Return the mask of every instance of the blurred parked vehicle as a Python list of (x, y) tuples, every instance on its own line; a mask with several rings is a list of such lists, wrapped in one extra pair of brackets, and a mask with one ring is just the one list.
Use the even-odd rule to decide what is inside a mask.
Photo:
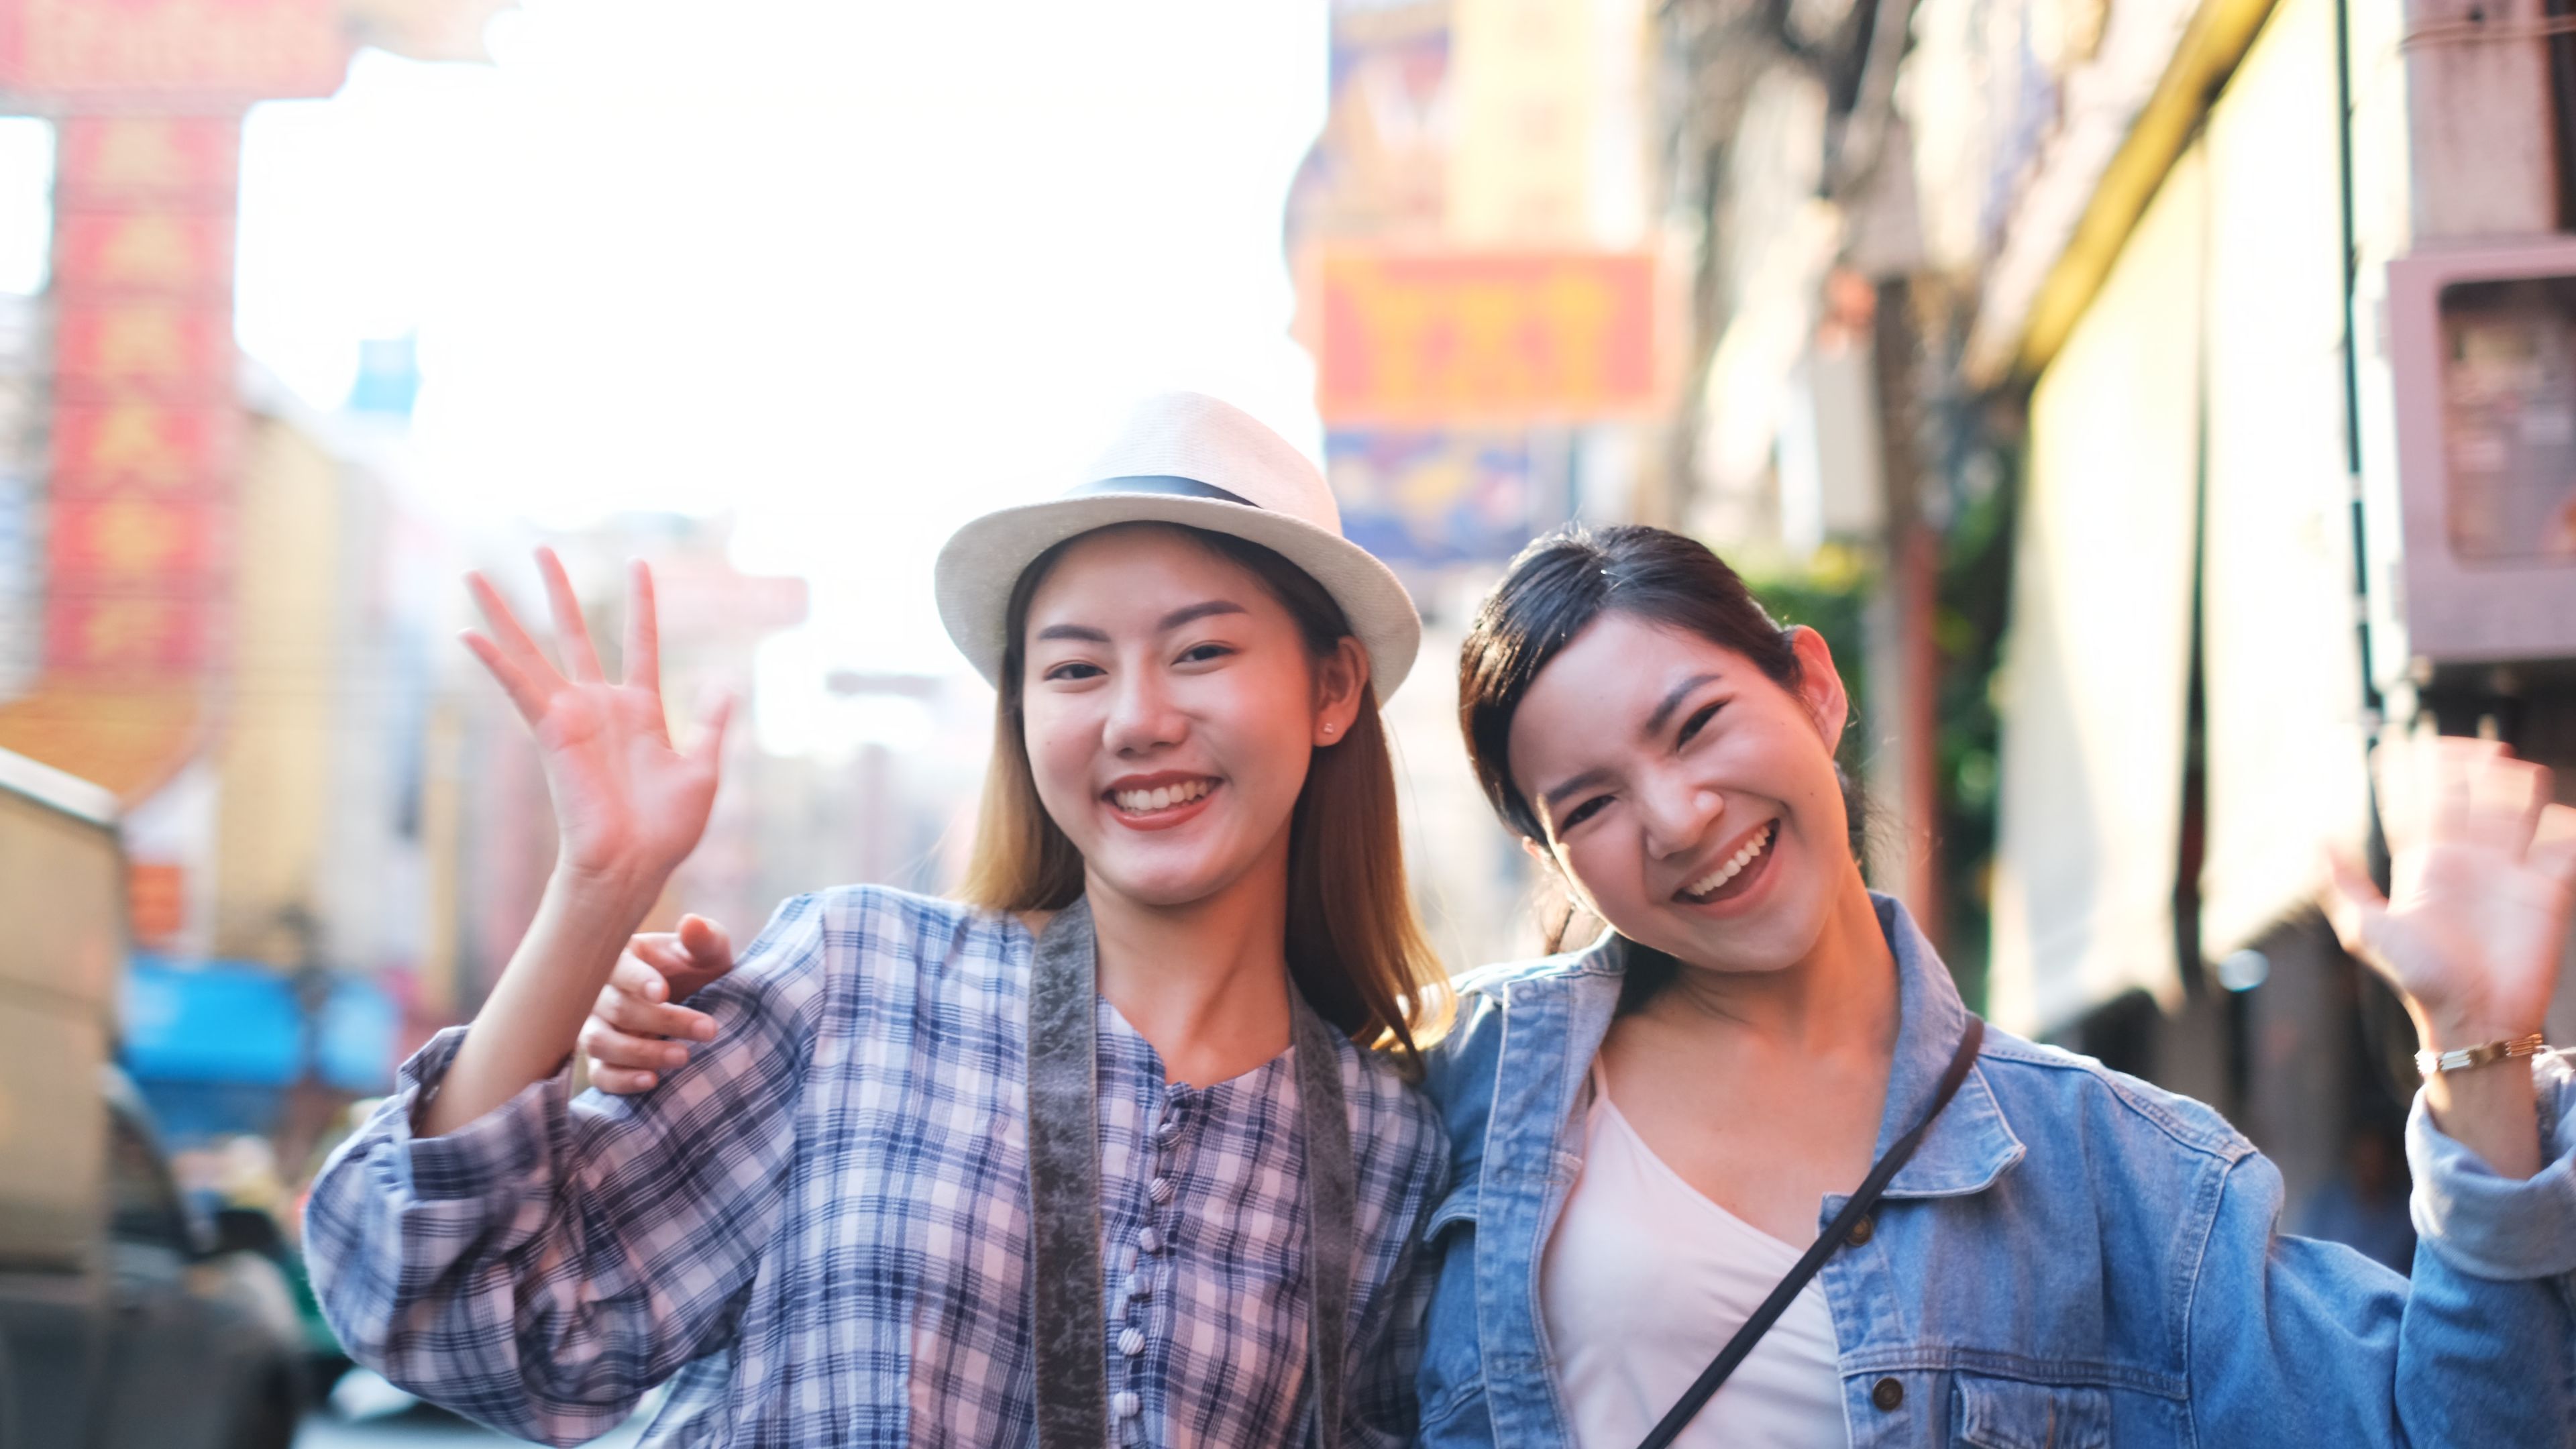
[(304, 1344), (290, 1287), (273, 1257), (283, 1251), (275, 1221), (258, 1210), (229, 1209), (204, 1217), (183, 1203), (139, 1096), (109, 1060), (117, 982), (125, 952), (123, 862), (111, 799), (81, 782), (2, 751), (0, 758), (0, 992), (0, 1449), (283, 1449), (291, 1443), (303, 1394)]

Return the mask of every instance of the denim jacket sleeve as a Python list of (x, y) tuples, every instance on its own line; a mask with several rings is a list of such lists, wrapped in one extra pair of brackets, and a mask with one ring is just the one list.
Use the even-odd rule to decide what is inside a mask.
[(785, 906), (737, 971), (692, 999), (717, 1019), (717, 1037), (653, 1090), (635, 1097), (570, 1096), (568, 1070), (531, 1086), (471, 1123), (434, 1139), (414, 1136), (411, 1119), (450, 1066), (463, 1030), (444, 1031), (404, 1065), (398, 1089), (334, 1155), (316, 1180), (306, 1213), (305, 1248), (320, 1308), (352, 1358), (419, 1396), (521, 1437), (559, 1445), (585, 1442), (621, 1423), (645, 1391), (723, 1341), (781, 1210), (800, 1060), (811, 1029), (821, 937), (808, 899)]
[(2569, 1316), (2576, 1260), (2576, 1132), (2565, 1065), (2547, 1060), (2537, 1066), (2548, 1165), (2527, 1182), (2508, 1181), (2434, 1126), (2419, 1099), (2407, 1130), (2419, 1247), (2409, 1281), (2340, 1246), (2277, 1234), (2282, 1182), (2268, 1160), (2250, 1153), (2230, 1168), (2198, 1275), (2189, 1328), (2193, 1420), (2203, 1444), (2257, 1443), (2266, 1435), (2297, 1435), (2303, 1442), (2342, 1445), (2554, 1445), (2576, 1442), (2576, 1329)]

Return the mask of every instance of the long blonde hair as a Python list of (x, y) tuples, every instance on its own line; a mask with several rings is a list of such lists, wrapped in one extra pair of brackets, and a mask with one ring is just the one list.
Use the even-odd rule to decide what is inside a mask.
[[(1290, 824), (1286, 958), (1295, 984), (1318, 1013), (1363, 1046), (1393, 1049), (1410, 1070), (1446, 1026), (1454, 1006), (1445, 978), (1414, 914), (1405, 876), (1391, 757), (1372, 687), (1342, 741), (1315, 752)], [(970, 862), (960, 896), (972, 904), (1008, 911), (1057, 911), (1081, 897), (1085, 886), (1083, 857), (1041, 804), (1027, 751), (1023, 705), (1026, 618), (1033, 594), (1073, 540), (1065, 540), (1034, 560), (1016, 581), (1008, 604), (993, 743)], [(1153, 524), (1174, 529), (1252, 574), (1290, 611), (1313, 658), (1322, 660), (1351, 632), (1341, 608), (1315, 579), (1268, 548), (1229, 535), (1177, 525)]]

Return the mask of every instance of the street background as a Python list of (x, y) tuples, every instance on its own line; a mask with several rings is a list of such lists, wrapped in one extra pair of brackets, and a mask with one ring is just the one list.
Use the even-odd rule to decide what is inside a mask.
[[(2377, 857), (2364, 753), (2391, 732), (2488, 734), (2576, 779), (2576, 34), (2549, 0), (1204, 0), (855, 6), (786, 0), (0, 0), (0, 785), (75, 804), (119, 849), (114, 890), (81, 907), (27, 873), (0, 892), (113, 942), (81, 1049), (120, 1067), (183, 1210), (266, 1212), (291, 1281), (297, 1199), (338, 1134), (430, 1032), (470, 1017), (534, 911), (553, 845), (534, 749), (462, 647), (468, 567), (533, 600), (532, 545), (561, 550), (600, 632), (618, 613), (624, 559), (653, 561), (675, 712), (719, 691), (742, 701), (713, 825), (657, 912), (711, 914), (745, 940), (782, 898), (844, 881), (944, 890), (965, 860), (993, 700), (938, 630), (929, 563), (950, 527), (993, 504), (1058, 492), (1138, 397), (1189, 386), (1246, 406), (1324, 466), (1351, 535), (1400, 571), (1426, 617), (1425, 665), (1390, 705), (1421, 910), (1453, 968), (1529, 953), (1564, 905), (1490, 816), (1457, 744), (1451, 659), (1474, 601), (1519, 546), (1569, 519), (1681, 527), (1733, 561), (1783, 619), (1824, 632), (1860, 704), (1843, 759), (1869, 791), (1872, 883), (1905, 899), (1990, 1017), (2218, 1104), (2282, 1166), (2294, 1223), (2403, 1263), (2409, 1029), (2308, 906), (2328, 842)], [(353, 1416), (321, 1407), (298, 1445), (471, 1442), (477, 1431), (422, 1411)], [(87, 1100), (86, 1061), (54, 1055), (0, 1074), (0, 1154), (13, 1150), (11, 1101)], [(55, 1163), (92, 1192), (122, 1163), (85, 1115)], [(0, 1018), (70, 968), (0, 959)], [(303, 1347), (336, 1373), (307, 1306)]]

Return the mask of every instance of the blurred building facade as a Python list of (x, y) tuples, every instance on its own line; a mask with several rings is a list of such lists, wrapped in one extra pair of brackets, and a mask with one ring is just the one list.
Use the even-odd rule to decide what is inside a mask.
[(387, 1085), (440, 875), (420, 828), (422, 739), (439, 678), (426, 653), (420, 577), (398, 566), (435, 558), (443, 587), (453, 551), (387, 491), (379, 449), (340, 422), (303, 411), (237, 353), (230, 320), (241, 117), (260, 100), (330, 95), (360, 41), (432, 59), (477, 60), (490, 1), (137, 0), (111, 7), (48, 0), (0, 3), (0, 108), (49, 120), (56, 140), (48, 290), (0, 313), (0, 743), (105, 787), (122, 802), (134, 958), (123, 981), (123, 1060), (178, 1138), (279, 1133), (293, 1156), (341, 1101)]
[(528, 548), (549, 541), (565, 556), (612, 669), (629, 557), (654, 559), (663, 611), (663, 665), (677, 731), (688, 729), (687, 702), (724, 690), (744, 700), (723, 808), (670, 897), (729, 921), (757, 923), (776, 899), (801, 835), (766, 809), (794, 796), (768, 777), (815, 772), (802, 762), (768, 762), (751, 744), (750, 660), (760, 639), (803, 620), (803, 581), (742, 576), (726, 562), (727, 521), (628, 516), (568, 535), (513, 531), (463, 536), (422, 510), (400, 478), (406, 463), (402, 418), (381, 397), (400, 380), (360, 377), (360, 409), (318, 415), (252, 372), (244, 400), (226, 651), (209, 677), (193, 750), (124, 808), (132, 935), (140, 952), (127, 987), (125, 1062), (181, 1142), (241, 1133), (273, 1136), (290, 1170), (350, 1098), (386, 1089), (398, 1058), (434, 1029), (470, 1017), (533, 916), (551, 861), (555, 828), (527, 729), (453, 637), (468, 621), (459, 573), (481, 566), (538, 619)]
[(2387, 1131), (2413, 1080), (2394, 1003), (2336, 950), (2310, 907), (2324, 843), (2375, 849), (2365, 758), (2371, 739), (2416, 728), (2501, 735), (2576, 789), (2576, 476), (2569, 173), (2576, 160), (2576, 43), (2540, 7), (2413, 0), (1683, 0), (1662, 10), (1661, 198), (1697, 235), (1670, 513), (1733, 557), (1856, 560), (1865, 649), (1862, 757), (1891, 830), (1872, 875), (1916, 903), (1999, 1023), (2071, 1042), (2223, 1106), (2282, 1162), (2296, 1199), (2344, 1175), (2353, 1138)]
[(1664, 437), (1677, 381), (1673, 328), (1678, 283), (1650, 196), (1653, 33), (1645, 0), (1332, 0), (1328, 119), (1291, 188), (1285, 229), (1299, 296), (1296, 333), (1316, 358), (1326, 466), (1349, 536), (1391, 564), (1409, 585), (1427, 621), (1422, 663), (1388, 711), (1406, 790), (1409, 858), (1433, 941), (1456, 968), (1530, 952), (1539, 940), (1533, 898), (1543, 884), (1482, 799), (1456, 738), (1454, 657), (1475, 599), (1528, 539), (1572, 518), (1621, 523), (1663, 492)]

